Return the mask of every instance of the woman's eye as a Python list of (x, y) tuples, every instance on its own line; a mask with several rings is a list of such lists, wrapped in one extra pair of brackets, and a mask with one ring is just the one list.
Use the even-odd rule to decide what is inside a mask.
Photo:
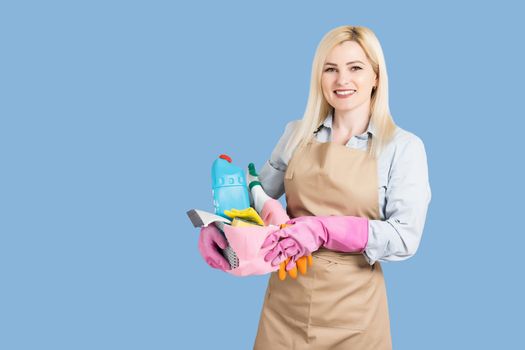
[[(351, 69), (352, 71), (361, 70), (362, 68), (358, 66), (355, 66), (351, 67)], [(336, 70), (337, 69), (331, 67), (326, 69), (325, 68), (325, 72), (331, 72)]]

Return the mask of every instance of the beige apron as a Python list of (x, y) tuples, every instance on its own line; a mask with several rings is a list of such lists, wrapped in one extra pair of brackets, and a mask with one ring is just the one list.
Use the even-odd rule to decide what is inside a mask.
[[(279, 280), (277, 272), (272, 273), (266, 293), (254, 347), (255, 350), (332, 349), (380, 350), (392, 348), (386, 291), (382, 269), (378, 261), (371, 267), (361, 254), (339, 253), (322, 248), (313, 254), (313, 264), (305, 275), (300, 275), (294, 280), (288, 276), (283, 282)], [(287, 211), (290, 217), (332, 215), (360, 216), (375, 219), (379, 219), (377, 168), (376, 160), (366, 152), (330, 142), (322, 143), (314, 140), (305, 146), (298, 149), (290, 161), (285, 176), (285, 188), (287, 203)]]

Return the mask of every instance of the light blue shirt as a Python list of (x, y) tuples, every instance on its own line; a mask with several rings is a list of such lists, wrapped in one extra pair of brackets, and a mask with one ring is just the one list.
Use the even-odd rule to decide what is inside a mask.
[[(404, 260), (414, 255), (420, 243), (426, 218), (427, 211), (431, 198), (431, 191), (429, 183), (426, 153), (422, 140), (416, 135), (397, 126), (393, 139), (383, 150), (377, 160), (378, 182), (378, 199), (380, 220), (369, 220), (369, 234), (368, 243), (363, 255), (371, 265), (376, 261), (397, 261)], [(284, 195), (284, 177), (289, 159), (286, 159), (284, 148), (298, 121), (292, 121), (287, 124), (284, 132), (274, 149), (269, 160), (265, 163), (260, 172), (259, 178), (266, 193), (276, 199)], [(347, 147), (366, 151), (370, 134), (374, 136), (375, 130), (373, 124), (369, 123), (367, 131), (362, 134), (353, 136), (347, 143)], [(316, 140), (320, 142), (330, 142), (332, 138), (332, 114), (330, 113), (326, 118), (316, 134)]]

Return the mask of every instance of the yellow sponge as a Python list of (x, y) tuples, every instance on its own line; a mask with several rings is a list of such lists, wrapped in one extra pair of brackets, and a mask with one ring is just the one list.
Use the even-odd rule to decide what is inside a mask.
[(264, 226), (264, 222), (254, 208), (250, 207), (245, 209), (240, 210), (233, 208), (230, 210), (225, 210), (224, 213), (228, 216), (233, 219), (237, 218), (245, 221), (249, 221), (254, 223), (257, 225)]

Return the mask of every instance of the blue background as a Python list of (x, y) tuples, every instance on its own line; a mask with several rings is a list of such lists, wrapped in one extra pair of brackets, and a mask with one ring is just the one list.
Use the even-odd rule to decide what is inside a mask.
[(347, 24), (371, 27), (382, 43), (390, 80), (390, 104), (395, 123), (421, 137), (427, 149), (432, 196), (422, 243), (416, 256), (404, 262), (383, 264), (387, 283), (394, 349), (516, 348), (522, 342), (524, 297), (521, 251), (525, 243), (523, 225), (523, 94), (524, 68), (522, 9), (508, 1), (479, 3), (378, 1), (367, 4), (345, 1), (323, 2), (283, 1), (197, 1), (177, 4), (169, 1), (20, 1), (0, 4), (0, 349), (251, 349), (268, 276), (239, 279), (207, 267), (197, 251), (198, 230), (193, 228), (184, 212), (192, 208), (211, 210), (210, 167), (217, 154), (228, 153), (239, 166), (253, 161), (259, 168), (269, 156), (288, 121), (301, 118), (306, 104), (313, 54), (323, 35), (334, 27)]

